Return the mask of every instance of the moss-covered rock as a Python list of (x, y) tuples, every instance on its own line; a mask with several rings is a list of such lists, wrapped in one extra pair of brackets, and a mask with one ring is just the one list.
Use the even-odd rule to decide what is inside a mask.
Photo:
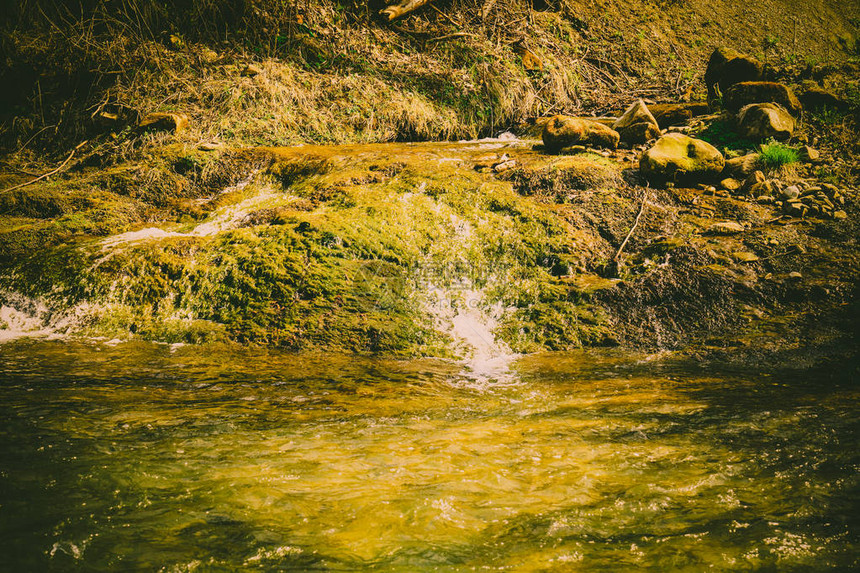
[(709, 102), (715, 100), (718, 94), (725, 94), (730, 87), (741, 82), (761, 80), (763, 75), (763, 65), (757, 60), (749, 56), (742, 54), (732, 48), (720, 47), (714, 50), (709, 59), (704, 77), (708, 93)]
[(656, 181), (679, 181), (702, 180), (714, 178), (722, 172), (725, 162), (721, 153), (714, 147), (706, 142), (678, 133), (670, 133), (660, 138), (653, 147), (645, 151), (640, 158), (640, 170), (646, 178)]
[(581, 145), (612, 149), (616, 149), (621, 138), (616, 131), (598, 122), (561, 115), (556, 115), (546, 123), (542, 135), (544, 145), (548, 151), (555, 152), (572, 145)]

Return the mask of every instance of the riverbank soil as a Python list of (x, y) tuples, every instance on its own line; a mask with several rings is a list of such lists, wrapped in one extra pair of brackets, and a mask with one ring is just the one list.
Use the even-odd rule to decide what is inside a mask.
[[(391, 23), (379, 17), (374, 3), (128, 3), (123, 11), (101, 2), (86, 3), (76, 12), (48, 0), (7, 9), (0, 32), (3, 59), (0, 113), (0, 334), (51, 333), (186, 342), (221, 340), (307, 350), (453, 356), (471, 352), (456, 329), (443, 326), (472, 308), (495, 343), (514, 353), (611, 345), (677, 350), (721, 360), (812, 363), (856, 353), (858, 279), (860, 64), (860, 6), (853, 2), (762, 2), (751, 8), (731, 2), (435, 2)], [(642, 177), (639, 161), (654, 141), (604, 149), (576, 145), (551, 154), (537, 138), (550, 116), (596, 117), (609, 126), (639, 98), (652, 110), (664, 133), (676, 131), (711, 143), (726, 160), (749, 163), (712, 180), (653, 180)], [(760, 79), (787, 85), (804, 102), (787, 140), (754, 137), (726, 108), (738, 92), (709, 91), (704, 79), (711, 53), (723, 46), (755, 60)]]

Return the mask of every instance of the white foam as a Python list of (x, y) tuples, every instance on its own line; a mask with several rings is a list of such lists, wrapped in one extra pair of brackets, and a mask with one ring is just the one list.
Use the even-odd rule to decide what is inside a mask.
[[(510, 378), (509, 365), (517, 357), (504, 342), (497, 339), (494, 332), (507, 310), (500, 304), (491, 305), (486, 301), (485, 288), (478, 288), (474, 283), (474, 277), (469, 275), (469, 261), (464, 259), (458, 276), (446, 276), (420, 269), (417, 274), (417, 285), (422, 295), (423, 310), (433, 318), (435, 328), (453, 338), (455, 348), (464, 358), (462, 363), (467, 374), (476, 383), (498, 382)], [(472, 225), (452, 212), (450, 220), (454, 236), (451, 241), (464, 246), (463, 252), (468, 252), (468, 248), (477, 238)], [(427, 266), (432, 271), (434, 266), (428, 261)]]
[[(108, 249), (124, 244), (176, 237), (208, 237), (237, 227), (250, 212), (274, 201), (296, 198), (270, 190), (247, 199), (235, 205), (223, 209), (208, 220), (201, 223), (188, 232), (181, 232), (174, 230), (151, 227), (112, 236), (105, 239), (101, 242), (103, 248)], [(255, 172), (241, 182), (225, 189), (207, 200), (211, 200), (218, 196), (243, 189), (250, 183), (257, 172)]]
[(0, 297), (0, 343), (26, 337), (55, 339), (64, 337), (69, 333), (73, 331), (89, 317), (98, 312), (99, 308), (88, 303), (81, 303), (67, 308), (60, 312), (52, 311), (44, 300), (31, 298), (16, 292), (2, 291)]

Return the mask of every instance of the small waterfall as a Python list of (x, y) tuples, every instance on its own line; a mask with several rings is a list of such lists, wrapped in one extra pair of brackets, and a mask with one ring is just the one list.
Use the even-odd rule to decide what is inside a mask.
[[(506, 310), (500, 303), (490, 305), (485, 296), (486, 287), (478, 287), (475, 279), (483, 273), (475, 273), (474, 262), (464, 259), (440, 268), (428, 260), (423, 268), (418, 269), (416, 283), (422, 298), (422, 309), (434, 319), (434, 328), (449, 335), (454, 340), (454, 350), (463, 357), (463, 363), (471, 378), (482, 383), (497, 382), (509, 378), (509, 364), (517, 357), (504, 342), (497, 339), (494, 332)], [(468, 247), (475, 239), (473, 230), (469, 222), (451, 214), (450, 218), (454, 232), (451, 242), (464, 246), (462, 253), (469, 253)], [(487, 277), (483, 277), (482, 284), (488, 284)]]
[(428, 283), (422, 286), (425, 302), (422, 309), (434, 318), (434, 328), (447, 334), (454, 340), (455, 351), (463, 356), (463, 363), (472, 378), (481, 382), (499, 381), (508, 378), (510, 362), (517, 357), (504, 342), (497, 339), (494, 332), (499, 320), (503, 316), (504, 308), (498, 304), (488, 307), (482, 289), (468, 288), (442, 287)]
[(0, 342), (26, 337), (61, 338), (73, 329), (94, 312), (95, 308), (87, 304), (82, 304), (66, 309), (61, 313), (51, 310), (45, 301), (28, 297), (16, 292), (4, 291), (0, 293)]
[[(202, 237), (213, 236), (217, 234), (237, 227), (251, 211), (280, 202), (292, 196), (272, 189), (264, 189), (263, 191), (239, 203), (220, 210), (215, 214), (189, 231), (183, 232), (155, 227), (149, 227), (112, 236), (105, 239), (101, 242), (103, 249), (110, 249), (125, 244), (174, 237)], [(204, 203), (226, 194), (236, 191), (241, 191), (250, 184), (259, 171), (254, 171), (245, 179), (235, 185), (226, 188), (215, 195), (198, 202)]]

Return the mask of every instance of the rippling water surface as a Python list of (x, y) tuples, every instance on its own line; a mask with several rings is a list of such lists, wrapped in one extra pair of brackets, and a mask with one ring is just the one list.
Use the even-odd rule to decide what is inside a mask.
[(522, 358), (512, 366), (512, 374), (494, 382), (469, 376), (459, 365), (438, 361), (387, 361), (338, 356), (309, 357), (265, 351), (138, 345), (98, 346), (51, 342), (17, 342), (0, 345), (0, 532), (4, 546), (0, 569), (12, 571), (275, 571), (295, 570), (470, 571), (558, 571), (849, 570), (858, 567), (858, 388), (850, 376), (788, 376), (703, 371), (634, 356), (608, 353), (554, 354)]

